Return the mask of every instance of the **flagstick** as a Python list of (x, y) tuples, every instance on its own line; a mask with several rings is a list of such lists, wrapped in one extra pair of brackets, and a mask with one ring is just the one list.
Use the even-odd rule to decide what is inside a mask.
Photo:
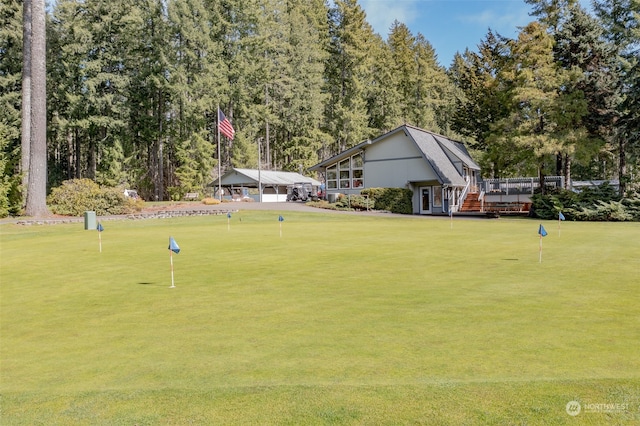
[(279, 222), (280, 237), (282, 237), (282, 222)]
[(229, 232), (230, 228), (230, 219), (227, 215), (227, 222), (228, 228), (227, 226)]
[(102, 250), (101, 236), (101, 232), (100, 231), (98, 232), (99, 236), (99, 251), (101, 254)]
[(539, 240), (540, 238), (539, 247), (539, 260), (540, 264), (542, 261), (542, 234), (540, 234)]
[(174, 281), (174, 273), (172, 255), (173, 251), (171, 249), (170, 252), (170, 256), (171, 274), (171, 284), (170, 288), (175, 288)]
[(558, 234), (560, 237), (561, 229), (561, 220), (559, 215), (558, 222)]

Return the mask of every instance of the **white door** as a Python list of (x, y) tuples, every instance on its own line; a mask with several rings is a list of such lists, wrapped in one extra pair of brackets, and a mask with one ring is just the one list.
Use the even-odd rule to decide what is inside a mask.
[(420, 187), (420, 214), (431, 214), (431, 208), (432, 204), (431, 195), (431, 187)]

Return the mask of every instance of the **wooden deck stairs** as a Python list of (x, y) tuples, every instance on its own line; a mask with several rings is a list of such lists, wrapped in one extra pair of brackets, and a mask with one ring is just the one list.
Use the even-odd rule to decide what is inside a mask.
[(478, 199), (479, 195), (478, 193), (468, 193), (466, 198), (459, 212), (468, 213), (477, 212), (481, 212), (482, 202)]

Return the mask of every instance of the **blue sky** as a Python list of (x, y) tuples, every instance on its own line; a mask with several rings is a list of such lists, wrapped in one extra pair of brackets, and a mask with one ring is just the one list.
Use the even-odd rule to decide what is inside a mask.
[[(380, 35), (385, 39), (394, 20), (404, 23), (411, 31), (414, 36), (420, 33), (433, 45), (441, 65), (449, 67), (456, 51), (463, 52), (467, 48), (477, 52), (477, 46), (485, 37), (489, 28), (502, 35), (511, 38), (516, 38), (519, 31), (517, 27), (522, 27), (535, 19), (529, 15), (532, 8), (522, 0), (358, 0), (367, 15), (367, 20)], [(583, 6), (589, 4), (589, 0), (583, 0)]]

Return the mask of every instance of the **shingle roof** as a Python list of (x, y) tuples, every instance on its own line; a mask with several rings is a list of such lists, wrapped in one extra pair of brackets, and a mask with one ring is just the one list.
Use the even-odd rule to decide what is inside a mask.
[(415, 128), (409, 126), (405, 126), (408, 134), (415, 142), (439, 178), (439, 180), (442, 184), (456, 186), (465, 186), (466, 182), (457, 170), (438, 142), (434, 134)]
[(480, 170), (479, 166), (471, 157), (463, 144), (440, 135), (415, 127), (408, 125), (403, 125), (384, 134), (372, 140), (365, 141), (322, 162), (317, 164), (309, 169), (313, 171), (321, 169), (351, 155), (353, 153), (367, 148), (367, 146), (375, 144), (386, 139), (391, 135), (395, 134), (402, 131), (415, 142), (426, 160), (431, 166), (438, 176), (441, 183), (446, 185), (459, 186), (465, 186), (466, 182), (458, 171), (445, 151), (446, 149), (468, 167), (475, 170)]

